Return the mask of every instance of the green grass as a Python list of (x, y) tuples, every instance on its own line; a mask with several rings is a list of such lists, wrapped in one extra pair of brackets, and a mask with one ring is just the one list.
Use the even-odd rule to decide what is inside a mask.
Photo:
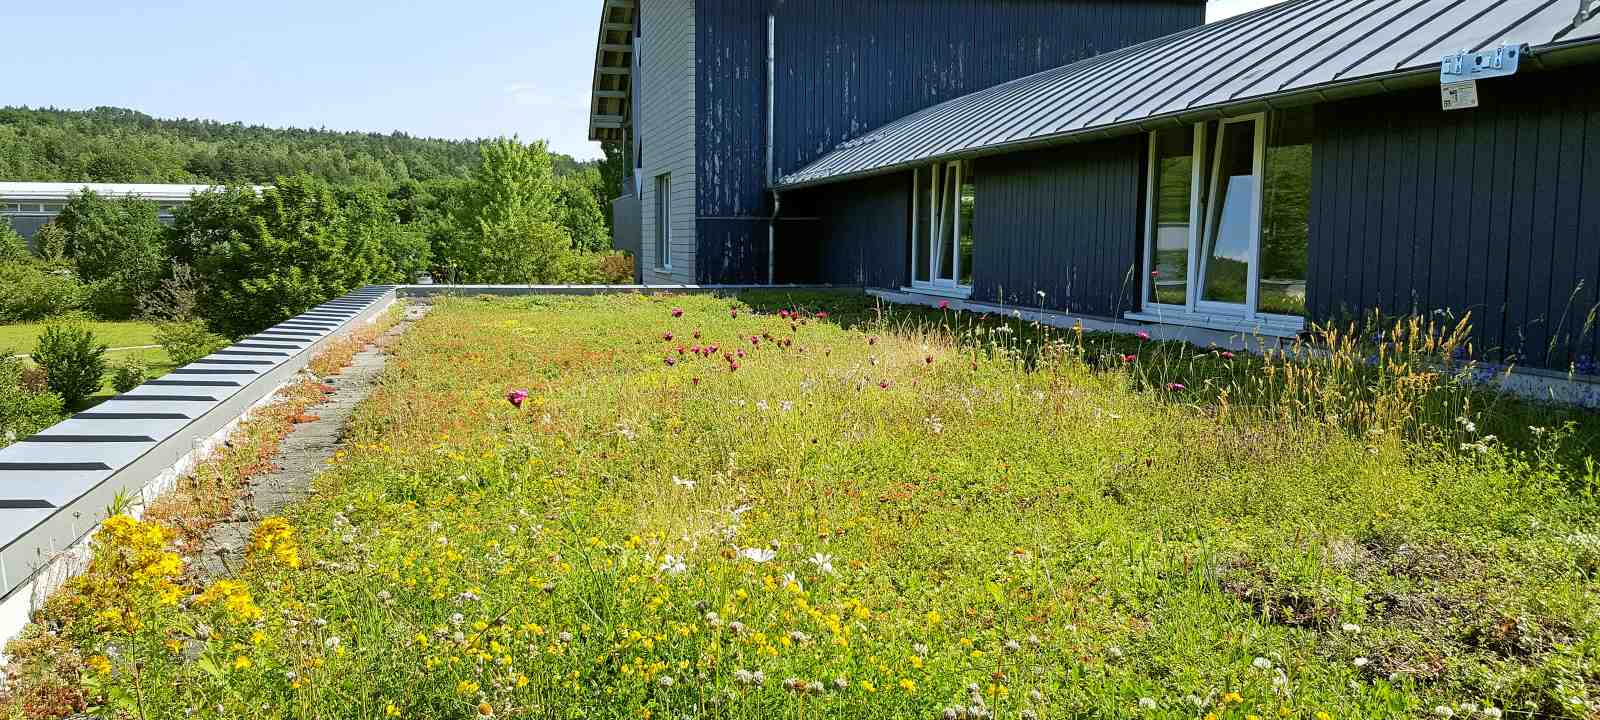
[[(110, 322), (96, 321), (86, 323), (100, 341), (113, 348), (152, 345), (156, 344), (154, 337), (156, 327), (155, 323), (133, 321), (121, 322)], [(17, 354), (31, 353), (38, 337), (49, 323), (24, 323), (20, 324), (0, 325), (0, 350), (8, 349)]]
[[(155, 323), (133, 321), (119, 322), (96, 321), (87, 323), (99, 341), (113, 348), (139, 348), (124, 350), (112, 350), (105, 355), (109, 367), (114, 367), (116, 363), (131, 358), (144, 363), (151, 379), (172, 371), (175, 366), (160, 347), (146, 348), (141, 346), (157, 344), (154, 336), (156, 329)], [(0, 325), (0, 352), (8, 351), (23, 355), (31, 353), (39, 335), (49, 323), (27, 323), (23, 324)], [(100, 392), (86, 400), (89, 406), (110, 398), (115, 392), (111, 385), (111, 374), (109, 370)]]
[[(633, 296), (444, 301), (400, 341), (377, 389), (356, 411), (346, 447), (315, 483), (315, 494), (229, 584), (175, 605), (160, 601), (156, 569), (125, 593), (126, 576), (91, 569), (73, 597), (111, 597), (109, 615), (92, 601), (55, 600), (44, 615), (83, 661), (88, 697), (134, 717), (315, 716), (654, 718), (972, 717), (1413, 718), (1447, 705), (1458, 718), (1501, 707), (1509, 717), (1592, 717), (1600, 700), (1600, 540), (1590, 417), (1482, 399), (1424, 370), (1335, 362), (1284, 381), (1287, 364), (918, 310), (881, 315), (858, 296), (761, 294), (739, 299)], [(122, 567), (133, 554), (103, 540), (96, 567)], [(801, 322), (769, 312), (801, 304)], [(715, 343), (711, 358), (676, 350)], [(505, 395), (527, 390), (520, 410)]]

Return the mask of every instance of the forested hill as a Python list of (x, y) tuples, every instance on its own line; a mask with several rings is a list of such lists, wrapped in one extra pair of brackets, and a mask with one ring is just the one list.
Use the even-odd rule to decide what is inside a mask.
[[(370, 182), (391, 185), (408, 179), (421, 180), (465, 176), (479, 161), (479, 142), (420, 138), (397, 132), (387, 134), (301, 129), (281, 129), (205, 120), (161, 120), (130, 109), (103, 107), (81, 111), (0, 106), (0, 181), (199, 183), (271, 183), (275, 178), (303, 172), (339, 184)], [(557, 175), (565, 175), (586, 166), (565, 155), (552, 154)]]

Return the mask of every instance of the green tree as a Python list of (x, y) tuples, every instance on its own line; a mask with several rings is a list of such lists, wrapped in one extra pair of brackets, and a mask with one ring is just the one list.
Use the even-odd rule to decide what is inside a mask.
[(444, 260), (459, 281), (487, 283), (556, 283), (573, 241), (560, 223), (559, 189), (544, 141), (524, 145), (519, 140), (502, 138), (482, 145), (480, 166), (473, 174), (469, 190), (456, 210), (456, 232), (449, 238)]
[(179, 261), (192, 266), (200, 288), (198, 308), (208, 327), (222, 335), (237, 337), (253, 332), (370, 282), (396, 280), (391, 259), (384, 255), (384, 235), (370, 226), (376, 219), (359, 211), (347, 214), (334, 190), (323, 180), (304, 175), (280, 179), (276, 186), (258, 193), (243, 186), (199, 195), (177, 214), (172, 255)]
[(54, 223), (62, 230), (65, 240), (65, 253), (76, 265), (80, 277), (89, 284), (89, 303), (96, 313), (108, 319), (128, 318), (135, 312), (139, 297), (156, 286), (164, 272), (166, 228), (158, 221), (156, 204), (134, 198), (108, 199), (86, 190), (71, 197)]
[(610, 232), (596, 192), (601, 182), (599, 172), (591, 167), (582, 172), (564, 177), (559, 184), (561, 223), (571, 237), (574, 250), (585, 252), (602, 252), (611, 246)]

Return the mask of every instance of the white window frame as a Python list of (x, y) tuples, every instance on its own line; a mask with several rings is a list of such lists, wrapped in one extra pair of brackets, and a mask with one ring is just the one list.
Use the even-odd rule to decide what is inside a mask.
[(655, 175), (655, 196), (656, 231), (654, 241), (657, 253), (656, 270), (672, 270), (671, 253), (672, 231), (671, 213), (672, 207), (672, 183), (671, 172)]
[[(1258, 312), (1261, 234), (1265, 191), (1265, 155), (1270, 120), (1267, 113), (1261, 112), (1224, 118), (1218, 121), (1215, 137), (1207, 131), (1209, 122), (1196, 123), (1193, 127), (1194, 136), (1188, 240), (1186, 302), (1183, 306), (1153, 301), (1150, 274), (1153, 270), (1156, 231), (1156, 162), (1157, 132), (1150, 132), (1147, 172), (1143, 272), (1141, 286), (1142, 310), (1125, 315), (1132, 319), (1233, 330), (1253, 330), (1271, 334), (1293, 335), (1303, 329), (1305, 321), (1302, 317)], [(1243, 305), (1203, 300), (1205, 260), (1202, 255), (1222, 208), (1215, 194), (1222, 161), (1222, 152), (1213, 152), (1209, 169), (1201, 166), (1211, 142), (1220, 146), (1228, 125), (1255, 123), (1252, 153), (1254, 190), (1251, 207), (1246, 297)]]
[[(912, 221), (909, 241), (912, 248), (912, 270), (909, 285), (913, 291), (963, 298), (971, 297), (972, 285), (960, 285), (962, 275), (960, 241), (963, 205), (960, 196), (964, 171), (961, 160), (930, 164), (914, 169), (912, 179)], [(938, 184), (941, 177), (954, 184), (954, 199), (948, 217), (939, 219), (937, 203), (930, 202), (924, 219), (920, 200), (925, 196), (931, 199), (940, 195)], [(935, 250), (941, 234), (947, 235), (952, 245), (952, 271), (949, 279), (941, 279), (936, 263), (939, 253)], [(930, 224), (926, 247), (919, 247), (918, 236), (923, 220)], [(925, 262), (928, 280), (918, 280), (916, 272), (919, 262)], [(920, 179), (923, 172), (928, 173), (928, 182), (924, 188)], [(974, 255), (977, 250), (977, 241), (974, 237)], [(948, 222), (947, 226), (941, 227), (940, 220)]]

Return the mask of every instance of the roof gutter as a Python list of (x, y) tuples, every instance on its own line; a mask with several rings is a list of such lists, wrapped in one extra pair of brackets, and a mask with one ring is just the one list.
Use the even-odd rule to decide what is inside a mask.
[[(898, 173), (935, 162), (991, 156), (1110, 138), (1148, 131), (1153, 128), (1179, 126), (1203, 120), (1211, 120), (1263, 109), (1280, 109), (1369, 96), (1426, 86), (1437, 82), (1439, 71), (1436, 63), (1353, 80), (1331, 82), (1279, 94), (1270, 94), (1073, 131), (990, 145), (969, 151), (930, 156), (855, 172), (789, 183), (779, 181), (776, 187), (789, 191)], [(1549, 44), (1533, 48), (1532, 55), (1538, 68), (1549, 70), (1600, 58), (1600, 35), (1570, 42)]]

